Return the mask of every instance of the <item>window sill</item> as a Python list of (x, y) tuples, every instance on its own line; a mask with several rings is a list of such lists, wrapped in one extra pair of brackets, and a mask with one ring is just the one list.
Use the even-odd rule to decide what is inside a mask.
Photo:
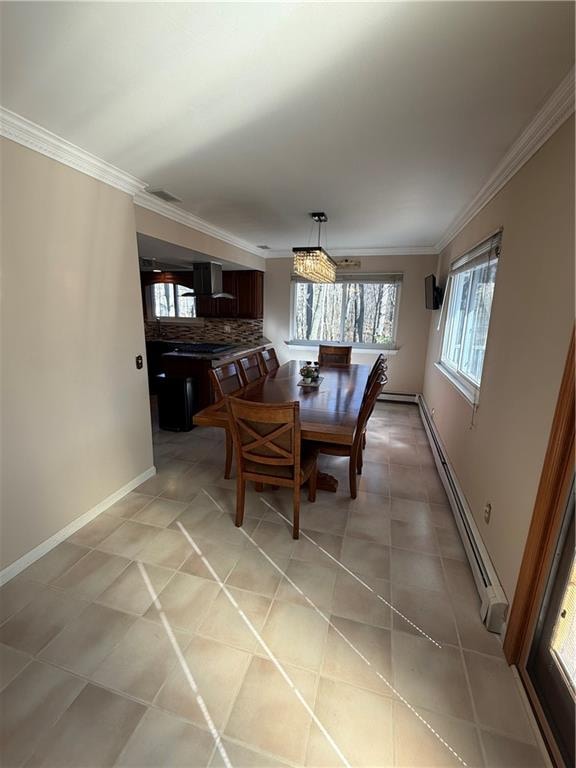
[(295, 349), (301, 349), (318, 348), (320, 344), (334, 344), (334, 346), (350, 346), (355, 350), (360, 351), (368, 351), (372, 350), (384, 352), (390, 355), (394, 355), (398, 353), (399, 349), (398, 347), (390, 347), (380, 344), (368, 344), (352, 343), (348, 344), (337, 342), (308, 341), (302, 340), (289, 340), (284, 342), (288, 346)]
[(435, 366), (450, 382), (465, 399), (473, 406), (478, 404), (478, 400), (479, 390), (472, 385), (464, 381), (446, 366), (440, 362), (436, 362)]
[(204, 318), (176, 317), (155, 317), (148, 321), (153, 323), (168, 324), (188, 324), (192, 325), (197, 324), (203, 324)]

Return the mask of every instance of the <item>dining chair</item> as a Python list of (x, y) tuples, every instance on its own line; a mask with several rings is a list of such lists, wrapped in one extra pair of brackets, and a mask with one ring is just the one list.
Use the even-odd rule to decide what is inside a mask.
[[(210, 369), (209, 374), (211, 382), (215, 401), (220, 402), (228, 395), (238, 392), (244, 385), (239, 367), (236, 362), (233, 362)], [(229, 429), (225, 429), (225, 436), (226, 451), (225, 460), (225, 471), (224, 475), (225, 479), (229, 479), (231, 474), (233, 451), (233, 443), (231, 434)]]
[(266, 371), (264, 370), (258, 353), (254, 352), (243, 357), (238, 360), (239, 368), (244, 385), (246, 385), (262, 378), (266, 375)]
[(269, 348), (260, 351), (260, 356), (262, 364), (266, 372), (270, 373), (278, 369), (280, 365), (274, 348)]
[(318, 360), (320, 366), (325, 365), (350, 365), (351, 361), (352, 346), (340, 346), (320, 345)]
[[(375, 361), (368, 377), (366, 387), (366, 391), (368, 391), (373, 381), (380, 372), (387, 372), (387, 360), (382, 353), (379, 353)], [(387, 376), (386, 379), (387, 382)]]
[(293, 488), (293, 524), (292, 535), (294, 539), (299, 539), (300, 487), (308, 481), (308, 500), (314, 502), (316, 498), (318, 448), (309, 443), (302, 444), (298, 401), (275, 404), (256, 403), (229, 396), (226, 400), (237, 463), (237, 501), (235, 525), (239, 527), (243, 524), (246, 482), (251, 481), (261, 485), (266, 484)]
[(352, 445), (348, 446), (328, 443), (313, 443), (321, 454), (336, 456), (349, 457), (349, 482), (351, 498), (355, 499), (357, 495), (357, 474), (361, 474), (362, 464), (362, 453), (365, 442), (365, 433), (368, 420), (373, 412), (376, 400), (382, 389), (385, 373), (381, 372), (373, 381), (368, 392), (365, 393), (358, 417), (354, 433)]
[[(387, 360), (380, 352), (372, 368), (368, 377), (364, 394), (364, 398), (368, 397), (368, 394), (373, 383), (379, 376), (381, 380), (381, 389), (388, 383), (387, 370), (388, 369)], [(358, 474), (362, 474), (363, 458), (362, 450), (358, 457)], [(367, 428), (365, 427), (362, 439), (362, 449), (365, 450), (367, 442), (366, 432)], [(374, 410), (377, 397), (373, 403), (372, 408), (367, 420), (368, 421)]]

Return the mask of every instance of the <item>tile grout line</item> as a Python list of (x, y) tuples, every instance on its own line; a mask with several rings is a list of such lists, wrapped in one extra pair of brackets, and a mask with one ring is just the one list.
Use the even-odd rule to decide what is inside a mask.
[[(283, 602), (278, 600), (277, 596), (285, 579), (285, 574), (283, 573), (280, 578), (272, 596), (270, 596), (270, 603), (266, 612), (262, 625), (262, 633), (265, 628), (276, 601)], [(320, 681), (320, 674), (314, 671), (315, 681), (315, 685), (314, 702), (312, 708), (314, 712)], [(312, 724), (312, 719), (308, 725), (303, 754), (303, 760), (306, 761), (307, 750)], [(234, 705), (242, 687), (240, 686), (231, 704), (223, 730), (225, 729), (231, 716)], [(226, 514), (225, 510), (210, 496), (204, 488), (204, 492), (223, 514)], [(264, 521), (263, 518), (258, 518), (259, 522), (253, 532), (257, 530)], [(296, 665), (291, 665), (309, 672), (312, 670)], [(223, 583), (226, 584), (229, 577), (233, 570), (232, 568)], [(241, 589), (232, 585), (226, 585), (230, 588)], [(291, 555), (288, 559), (288, 565), (292, 559)], [(252, 656), (257, 655), (257, 651), (253, 651)]]
[[(145, 621), (150, 621), (150, 619), (146, 619), (143, 614), (137, 613), (124, 609), (115, 608), (108, 604), (99, 601), (100, 596), (109, 588), (106, 587), (94, 597), (89, 597), (73, 590), (71, 592), (70, 588), (58, 586), (55, 581), (49, 582), (43, 582), (33, 579), (26, 581), (28, 583), (36, 584), (41, 587), (53, 590), (64, 595), (68, 595), (69, 594), (76, 599), (87, 603), (87, 605), (92, 604), (102, 605), (112, 610), (118, 611)], [(97, 545), (94, 547), (90, 547), (83, 545), (89, 551), (84, 554), (80, 558), (61, 574), (54, 578), (58, 580), (64, 576), (84, 559), (91, 552), (97, 552), (109, 555), (112, 557), (118, 557), (126, 559), (127, 561), (126, 565), (116, 578), (119, 578), (127, 569), (131, 563), (135, 563), (136, 560), (125, 556), (107, 552), (104, 550), (99, 550)], [(193, 574), (189, 574), (185, 571), (181, 570), (188, 558), (185, 558), (184, 562), (177, 568), (173, 568), (166, 566), (162, 566), (155, 563), (146, 563), (162, 570), (169, 570), (173, 572), (169, 580), (169, 583), (175, 574), (180, 573), (186, 576), (190, 575), (199, 578), (206, 578)], [(466, 650), (490, 659), (499, 658), (493, 654), (487, 653), (471, 648), (464, 648)], [(0, 627), (7, 623), (11, 619), (32, 602), (34, 598), (33, 598), (23, 606), (3, 620)], [(243, 592), (250, 593), (259, 594), (264, 597), (270, 598), (270, 596), (248, 590), (241, 587), (231, 586)], [(288, 560), (297, 560), (297, 562), (305, 562), (291, 556)], [(460, 639), (459, 644), (455, 645), (452, 643), (445, 644), (454, 647), (460, 647)], [(446, 594), (448, 595), (450, 606), (452, 601), (451, 600), (450, 594), (447, 590)], [(169, 528), (163, 528), (159, 530), (176, 530)], [(254, 518), (261, 522), (263, 518)], [(434, 591), (438, 594), (442, 594), (438, 591)], [(270, 599), (276, 599), (275, 595)], [(311, 540), (315, 545), (316, 543), (312, 539)], [(141, 523), (143, 525), (147, 525), (149, 524)], [(412, 550), (403, 550), (406, 551), (414, 551)], [(139, 550), (137, 554), (139, 554), (141, 550)], [(19, 575), (21, 579), (23, 577)], [(101, 514), (106, 514), (105, 512)], [(359, 622), (363, 623), (367, 622)]]
[[(314, 604), (310, 599), (305, 596), (306, 600), (352, 649), (365, 663), (373, 669), (375, 673), (385, 684), (434, 735), (465, 767), (467, 764), (437, 732), (394, 687), (385, 677), (374, 668), (372, 664), (346, 637)], [(281, 571), (277, 565), (263, 551), (252, 539), (247, 533), (240, 528), (241, 532), (260, 550), (274, 567)], [(292, 583), (295, 588), (301, 592), (297, 586)], [(193, 540), (190, 538), (190, 543), (194, 545)], [(186, 530), (182, 527), (183, 532)]]
[[(26, 667), (33, 661), (60, 669), (65, 672), (86, 682), (105, 689), (148, 707), (153, 707), (173, 715), (186, 722), (193, 722), (183, 718), (175, 713), (156, 704), (155, 699), (158, 694), (151, 700), (142, 699), (120, 689), (116, 689), (108, 685), (96, 681), (87, 675), (82, 674), (51, 660), (37, 656), (52, 640), (45, 644), (35, 655), (9, 645), (7, 647), (12, 648), (29, 657)], [(198, 630), (191, 631), (177, 626), (177, 631), (191, 637), (197, 636), (224, 646), (234, 649), (248, 651), (230, 643), (203, 634)], [(481, 727), (481, 730), (515, 740), (521, 743), (532, 745), (532, 743), (524, 741), (505, 732), (488, 725)], [(343, 682), (361, 690), (374, 693), (373, 689), (357, 684), (352, 684), (342, 678), (324, 674), (318, 676), (337, 682)], [(158, 627), (160, 623), (141, 615), (115, 609), (110, 609), (124, 614), (151, 625)], [(466, 724), (476, 725), (476, 723), (427, 707), (422, 707), (433, 713), (453, 719)], [(469, 651), (489, 660), (494, 660), (494, 656), (477, 651)], [(310, 668), (296, 664), (291, 665), (308, 673), (313, 672)], [(248, 591), (237, 587), (232, 587), (248, 594), (253, 594)], [(455, 649), (459, 646), (450, 645)], [(111, 654), (107, 654), (104, 660)], [(162, 688), (166, 681), (161, 684)], [(18, 673), (23, 671), (25, 667)]]
[(196, 700), (205, 719), (207, 725), (215, 743), (215, 747), (220, 754), (225, 764), (226, 768), (233, 768), (225, 748), (222, 742), (220, 734), (213, 721), (195, 680), (190, 670), (169, 622), (165, 614), (160, 601), (151, 583), (147, 573), (142, 563), (138, 561), (137, 565), (159, 615), (163, 626), (175, 653), (179, 664), (189, 685), (196, 697)]
[[(476, 705), (474, 698), (470, 679), (463, 651), (460, 629), (453, 609), (452, 600), (452, 596), (448, 590), (448, 598), (451, 609), (454, 614), (454, 621), (458, 642), (458, 646), (459, 656), (467, 686), (467, 690), (471, 705), (474, 720), (475, 730), (480, 747), (480, 750), (485, 766), (489, 766), (489, 764), (482, 736)], [(441, 567), (446, 585), (448, 585), (443, 559), (441, 559)]]
[[(460, 634), (460, 630), (456, 627), (458, 635), (458, 647), (462, 656), (463, 652), (463, 648)], [(65, 588), (56, 587), (54, 584), (48, 584), (46, 585), (41, 585), (47, 587), (50, 589), (59, 590), (66, 594)], [(273, 603), (277, 599), (277, 595), (279, 587), (282, 582), (282, 579), (277, 587), (274, 597), (271, 600), (270, 606), (268, 610), (267, 615), (269, 615), (270, 609)], [(166, 498), (161, 495), (163, 491), (161, 491), (158, 495), (152, 496), (150, 500), (141, 509), (149, 505), (154, 499), (161, 498)], [(71, 566), (61, 574), (57, 577), (57, 579), (64, 575), (79, 562), (89, 553), (87, 552), (79, 561)], [(471, 652), (477, 653), (479, 655), (492, 659), (495, 657), (489, 654), (485, 654), (480, 651), (473, 651), (471, 648)], [(134, 518), (120, 518), (120, 522), (119, 525), (121, 525), (125, 522), (133, 521), (136, 522), (141, 522), (132, 519)], [(174, 530), (169, 528), (166, 526), (155, 526), (153, 523), (151, 527), (157, 527), (161, 530)], [(185, 573), (180, 570), (183, 564), (182, 562), (179, 567), (175, 569), (169, 568), (169, 570), (173, 570), (175, 573), (180, 572)], [(87, 547), (88, 550), (93, 551), (104, 551), (102, 550), (98, 550), (97, 545), (94, 547)], [(495, 734), (499, 732), (487, 726), (485, 730), (494, 732)], [(138, 618), (144, 621), (150, 621), (144, 617), (139, 615)], [(95, 685), (100, 685), (100, 687), (104, 687), (97, 683), (93, 683), (88, 677), (87, 681)], [(469, 692), (471, 697), (472, 704), (474, 705), (473, 697), (470, 690)], [(428, 501), (429, 504), (440, 504), (437, 501), (433, 502)], [(479, 729), (479, 725), (475, 722), (474, 724), (478, 732)], [(23, 669), (25, 669), (34, 657), (31, 658)], [(154, 706), (156, 705), (151, 705), (147, 702), (142, 702), (147, 706)], [(193, 501), (193, 499), (186, 503), (188, 507)], [(51, 663), (43, 660), (42, 659), (42, 663), (50, 664)], [(248, 590), (243, 590), (240, 588), (236, 588), (242, 591), (251, 592)], [(10, 619), (14, 614), (11, 614), (6, 621)], [(108, 517), (114, 518), (116, 516), (108, 515)], [(348, 528), (348, 522), (350, 518), (348, 514), (347, 526)], [(151, 525), (148, 523), (139, 523), (145, 525)], [(129, 558), (129, 563), (135, 561)], [(159, 565), (158, 567), (162, 568), (166, 566)], [(122, 692), (119, 694), (128, 697)], [(420, 465), (420, 469), (422, 469), (424, 465)], [(106, 511), (101, 514), (107, 514), (107, 511)], [(482, 746), (483, 748), (482, 739), (480, 739)], [(442, 567), (444, 567), (444, 562), (442, 562)], [(468, 680), (468, 685), (470, 689), (470, 684)], [(263, 521), (261, 517), (260, 522)], [(429, 497), (427, 491), (427, 497)], [(466, 669), (465, 663), (464, 665), (465, 669)], [(259, 526), (260, 523), (256, 524)], [(106, 553), (109, 554), (114, 554), (112, 553)], [(134, 614), (128, 614), (131, 615), (136, 615)], [(442, 561), (444, 559), (441, 557)], [(95, 600), (91, 602), (96, 602)], [(117, 608), (113, 610), (118, 610)], [(74, 672), (70, 674), (75, 674)], [(254, 748), (250, 746), (249, 748)], [(14, 612), (18, 613), (19, 611)], [(194, 634), (198, 634), (197, 632)], [(321, 676), (317, 676), (318, 678)], [(134, 513), (137, 514), (138, 512)], [(68, 672), (70, 671), (66, 670)]]
[[(103, 689), (141, 705), (167, 714), (183, 722), (208, 732), (204, 726), (156, 703), (155, 699), (157, 695), (151, 700), (139, 698), (133, 694), (97, 681), (88, 676), (66, 667), (54, 661), (27, 654), (29, 656), (29, 660), (16, 677), (28, 667), (30, 663), (35, 662), (60, 670), (71, 676), (89, 684)], [(317, 677), (338, 683), (344, 683), (359, 690), (385, 697), (385, 694), (379, 694), (372, 689), (358, 684), (353, 684), (342, 678), (321, 674)], [(463, 725), (476, 726), (475, 722), (439, 711), (428, 707), (421, 708), (433, 714), (440, 715)], [(487, 725), (481, 729), (497, 736), (502, 736), (530, 746), (535, 746), (530, 742), (526, 742)], [(231, 644), (194, 632), (190, 637), (198, 636), (224, 646), (237, 650), (244, 650)], [(258, 748), (236, 737), (226, 736), (226, 738), (239, 743), (257, 752)], [(311, 669), (297, 664), (290, 664), (295, 668), (310, 673)], [(143, 621), (158, 627), (160, 623), (141, 617)], [(13, 678), (6, 686), (7, 687), (17, 678)], [(278, 758), (287, 762), (291, 762), (285, 758)], [(176, 667), (176, 660), (171, 670)], [(394, 701), (393, 696), (387, 700)], [(266, 756), (273, 754), (263, 752)], [(177, 631), (182, 633), (181, 629), (177, 628)]]
[(226, 586), (219, 580), (215, 571), (214, 572), (209, 563), (197, 546), (184, 527), (180, 524), (181, 530), (187, 537), (192, 547), (203, 559), (208, 568), (211, 569), (215, 577), (228, 598), (250, 630), (267, 653), (270, 659), (285, 681), (291, 688), (298, 699), (320, 729), (327, 740), (340, 759), (347, 768), (352, 768), (326, 729), (319, 720), (310, 706), (299, 691), (258, 632), (257, 632), (244, 612), (236, 602)]
[[(231, 700), (225, 719), (223, 721), (222, 732), (225, 732), (232, 714), (235, 705), (248, 671), (251, 661), (256, 654), (255, 651), (250, 651), (251, 658), (242, 677), (235, 693)], [(270, 598), (270, 603), (264, 617), (262, 625), (262, 631), (265, 626), (273, 607), (276, 595), (282, 582), (280, 578), (273, 595)], [(221, 582), (226, 585), (228, 589), (232, 588), (237, 589), (241, 589), (227, 584), (227, 580), (234, 569), (235, 565)], [(246, 590), (240, 590), (249, 594), (256, 594)], [(221, 586), (219, 595), (223, 590)], [(258, 529), (261, 520), (256, 527)], [(213, 641), (215, 638), (208, 638)], [(200, 624), (198, 630), (200, 631)]]
[[(95, 681), (90, 677), (74, 671), (55, 662), (47, 659), (42, 659), (32, 656), (26, 666), (21, 670), (19, 674), (33, 661), (59, 670), (89, 685), (102, 689), (127, 700), (141, 705), (147, 709), (151, 709), (168, 715), (181, 722), (208, 733), (210, 732), (206, 725), (189, 719), (174, 711), (161, 706), (154, 701), (143, 699), (125, 691), (114, 688), (110, 685)], [(256, 746), (235, 737), (225, 736), (230, 740), (253, 751), (259, 751)], [(290, 764), (290, 761), (270, 753), (260, 752), (265, 756), (271, 756)], [(175, 659), (171, 671), (176, 668), (177, 660)], [(157, 626), (159, 626), (158, 622), (150, 622)]]
[[(321, 547), (310, 537), (302, 530), (302, 535), (310, 541), (326, 555), (333, 560), (361, 584), (389, 607), (395, 613), (412, 626), (423, 636), (439, 648), (443, 646), (437, 642), (399, 611), (387, 600), (377, 593), (356, 574), (341, 563), (329, 553)], [(279, 511), (275, 509), (266, 501), (262, 499), (263, 502), (272, 509), (285, 520), (286, 519)]]

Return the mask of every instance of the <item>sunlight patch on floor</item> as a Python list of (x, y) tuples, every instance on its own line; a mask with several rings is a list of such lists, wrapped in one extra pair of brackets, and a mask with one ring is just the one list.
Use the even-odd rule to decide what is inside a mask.
[(162, 624), (174, 651), (186, 679), (194, 695), (219, 752), (225, 764), (226, 768), (233, 768), (218, 731), (212, 719), (194, 678), (178, 644), (177, 640), (164, 612), (160, 601), (153, 587), (145, 567), (142, 562), (136, 561), (141, 575), (160, 617)]

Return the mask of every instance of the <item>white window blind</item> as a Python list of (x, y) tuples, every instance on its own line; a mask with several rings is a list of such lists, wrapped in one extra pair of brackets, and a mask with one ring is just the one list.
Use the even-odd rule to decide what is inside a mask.
[(447, 296), (448, 303), (441, 355), (441, 364), (447, 368), (471, 394), (475, 398), (475, 393), (480, 386), (492, 306), (492, 302), (501, 247), (501, 230), (452, 262), (449, 277)]

